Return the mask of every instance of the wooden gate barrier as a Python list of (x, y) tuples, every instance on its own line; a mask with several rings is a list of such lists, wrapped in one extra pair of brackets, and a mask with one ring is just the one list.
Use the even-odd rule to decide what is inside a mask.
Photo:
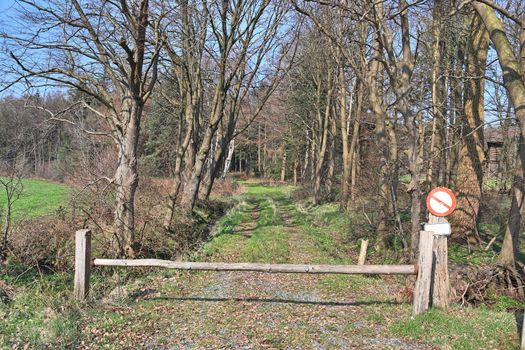
[(251, 271), (269, 273), (298, 273), (321, 274), (412, 275), (417, 275), (414, 291), (413, 302), (413, 314), (417, 315), (426, 311), (432, 305), (446, 308), (448, 304), (448, 292), (449, 288), (447, 258), (447, 237), (428, 231), (421, 231), (420, 236), (418, 261), (416, 265), (330, 265), (284, 264), (236, 263), (190, 262), (181, 262), (153, 259), (91, 259), (91, 231), (87, 229), (76, 231), (76, 237), (74, 291), (75, 299), (84, 300), (88, 296), (91, 266), (138, 267), (158, 267), (183, 270), (232, 271)]

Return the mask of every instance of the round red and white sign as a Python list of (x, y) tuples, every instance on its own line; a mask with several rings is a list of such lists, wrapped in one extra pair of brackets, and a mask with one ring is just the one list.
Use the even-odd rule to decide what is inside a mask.
[(442, 217), (450, 215), (454, 211), (456, 204), (456, 197), (450, 189), (442, 187), (439, 187), (432, 190), (428, 195), (426, 200), (427, 208), (431, 214), (435, 216)]

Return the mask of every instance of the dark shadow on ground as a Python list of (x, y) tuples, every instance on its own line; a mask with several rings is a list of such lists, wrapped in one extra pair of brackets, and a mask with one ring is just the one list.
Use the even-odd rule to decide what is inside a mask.
[(189, 301), (212, 302), (229, 302), (227, 301), (244, 302), (269, 303), (296, 304), (307, 305), (334, 306), (356, 306), (379, 305), (400, 305), (404, 303), (396, 301), (359, 301), (347, 302), (327, 301), (305, 300), (298, 300), (274, 298), (221, 298), (199, 297), (174, 297), (162, 296), (160, 297), (152, 297), (143, 300), (152, 301)]

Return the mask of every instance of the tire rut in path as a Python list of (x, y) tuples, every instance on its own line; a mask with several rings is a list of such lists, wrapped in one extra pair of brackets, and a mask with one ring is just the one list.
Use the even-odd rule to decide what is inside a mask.
[(247, 210), (242, 211), (249, 214), (252, 221), (244, 222), (239, 224), (235, 227), (234, 232), (248, 238), (252, 236), (254, 232), (257, 227), (257, 221), (259, 220), (261, 208), (260, 210), (260, 204), (256, 203), (253, 207)]

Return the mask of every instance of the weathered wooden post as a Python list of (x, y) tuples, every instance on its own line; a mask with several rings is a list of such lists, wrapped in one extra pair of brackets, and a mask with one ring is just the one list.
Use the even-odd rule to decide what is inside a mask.
[[(433, 234), (433, 264), (432, 268), (433, 272), (432, 291), (432, 306), (443, 308), (447, 308), (449, 305), (449, 299), (450, 285), (448, 267), (448, 236), (450, 232), (438, 231)], [(442, 225), (445, 231), (447, 227), (450, 228), (450, 225), (446, 219), (442, 217), (437, 217), (429, 213), (429, 225), (426, 226), (426, 230), (430, 226)]]
[(417, 277), (414, 291), (413, 310), (413, 315), (418, 315), (424, 313), (429, 307), (430, 303), (432, 274), (433, 252), (433, 232), (427, 231), (421, 231), (419, 241), (419, 253), (417, 265)]
[(89, 291), (89, 286), (91, 263), (91, 231), (88, 229), (77, 230), (75, 236), (75, 265), (74, 288), (74, 295), (76, 300), (85, 300)]
[(362, 238), (361, 243), (360, 252), (358, 260), (358, 265), (364, 265), (365, 263), (367, 251), (369, 240), (363, 240)]

